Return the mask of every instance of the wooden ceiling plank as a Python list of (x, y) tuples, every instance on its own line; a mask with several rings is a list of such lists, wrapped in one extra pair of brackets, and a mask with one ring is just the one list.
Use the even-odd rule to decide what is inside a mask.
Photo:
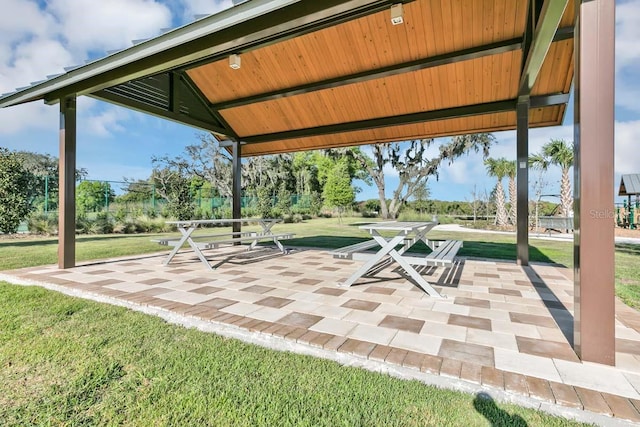
[(483, 29), (482, 40), (494, 40), (495, 35), (494, 20), (495, 13), (494, 10), (494, 0), (489, 0), (484, 2), (483, 15)]
[[(379, 69), (371, 69), (367, 71), (343, 76), (300, 86), (291, 87), (232, 100), (227, 102), (214, 103), (211, 108), (218, 109), (224, 109), (291, 96), (355, 83), (388, 76), (393, 76), (411, 71), (444, 65), (487, 55), (499, 54), (508, 51), (514, 50), (521, 46), (520, 39), (512, 39), (488, 45), (483, 45), (460, 51), (396, 65)], [(213, 88), (207, 90), (212, 93)]]
[(442, 10), (441, 4), (443, 0), (433, 0), (431, 3), (431, 10), (433, 17), (433, 32), (434, 36), (432, 40), (434, 45), (435, 53), (437, 55), (441, 54), (446, 51), (445, 48), (445, 25)]
[(503, 38), (505, 33), (505, 28), (507, 20), (506, 15), (507, 10), (506, 9), (507, 5), (506, 0), (495, 0), (493, 22), (493, 34), (494, 40), (499, 40)]

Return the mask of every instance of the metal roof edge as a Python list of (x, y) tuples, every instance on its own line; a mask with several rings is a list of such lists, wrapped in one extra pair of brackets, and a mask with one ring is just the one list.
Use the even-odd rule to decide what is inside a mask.
[(13, 94), (0, 98), (0, 108), (12, 106), (41, 99), (48, 93), (59, 90), (67, 86), (136, 61), (142, 58), (179, 46), (184, 43), (235, 25), (242, 22), (301, 1), (302, 0), (253, 0), (221, 11), (208, 17), (184, 25), (135, 45), (81, 66), (77, 66), (68, 72), (44, 81), (38, 85), (20, 88)]

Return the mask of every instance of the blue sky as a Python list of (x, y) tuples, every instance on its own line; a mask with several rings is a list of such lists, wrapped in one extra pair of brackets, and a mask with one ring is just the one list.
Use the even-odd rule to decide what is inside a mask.
[[(3, 0), (3, 12), (0, 16), (0, 93), (9, 92), (50, 75), (62, 72), (63, 68), (102, 56), (105, 52), (130, 46), (132, 40), (155, 36), (164, 28), (180, 26), (193, 20), (194, 15), (213, 13), (231, 6), (231, 0), (112, 0), (106, 1), (84, 0)], [(177, 155), (188, 145), (196, 141), (199, 130), (82, 97), (78, 101), (78, 142), (77, 165), (88, 169), (90, 179), (121, 181), (124, 177), (146, 179), (151, 172), (151, 155)], [(616, 186), (622, 173), (640, 173), (640, 150), (636, 148), (640, 137), (640, 51), (636, 46), (640, 37), (640, 0), (616, 1)], [(0, 147), (58, 155), (58, 106), (49, 106), (38, 102), (0, 110)], [(442, 168), (439, 180), (431, 179), (429, 185), (433, 198), (444, 200), (468, 200), (475, 185), (477, 192), (491, 191), (496, 181), (487, 177), (481, 156), (472, 153)], [(573, 115), (571, 107), (562, 126), (530, 130), (530, 152), (537, 152), (543, 144), (552, 138), (573, 141)], [(491, 151), (491, 157), (515, 158), (515, 131), (494, 133), (499, 142)], [(549, 194), (558, 194), (560, 172), (552, 169), (544, 178), (548, 183), (543, 192)], [(393, 170), (387, 170), (387, 193), (391, 194), (397, 183)], [(375, 187), (363, 187), (358, 199), (376, 198)], [(437, 152), (437, 144), (433, 145), (433, 153)], [(531, 172), (531, 182), (537, 177)]]

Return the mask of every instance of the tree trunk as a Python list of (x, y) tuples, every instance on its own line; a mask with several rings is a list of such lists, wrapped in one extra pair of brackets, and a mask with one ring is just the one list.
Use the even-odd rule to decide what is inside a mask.
[(571, 186), (569, 178), (569, 168), (562, 168), (561, 187), (560, 201), (561, 205), (561, 215), (565, 217), (569, 217), (572, 209), (573, 202), (571, 194)]
[(398, 215), (400, 207), (401, 207), (402, 203), (397, 201), (399, 200), (394, 198), (391, 203), (389, 209), (389, 219), (396, 219)]
[(507, 224), (507, 213), (505, 203), (505, 199), (503, 187), (502, 182), (498, 181), (496, 188), (496, 225), (499, 227), (505, 227)]
[(376, 182), (378, 189), (378, 195), (380, 204), (381, 214), (382, 219), (389, 219), (389, 212), (386, 201), (384, 184), (380, 185), (380, 183), (376, 181)]
[(516, 186), (515, 177), (509, 177), (509, 199), (510, 205), (509, 214), (509, 218), (512, 224), (516, 226), (517, 218), (517, 190)]

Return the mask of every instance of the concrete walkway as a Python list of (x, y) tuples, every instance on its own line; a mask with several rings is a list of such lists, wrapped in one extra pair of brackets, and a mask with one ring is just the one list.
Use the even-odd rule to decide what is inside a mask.
[(463, 260), (453, 268), (424, 268), (420, 273), (447, 298), (433, 299), (418, 289), (392, 264), (348, 289), (337, 286), (359, 267), (359, 262), (333, 259), (326, 251), (299, 249), (285, 256), (270, 248), (253, 252), (227, 248), (206, 253), (218, 270), (211, 272), (190, 252), (182, 252), (169, 267), (161, 265), (164, 255), (112, 260), (62, 270), (49, 266), (5, 272), (0, 279), (19, 284), (34, 284), (84, 298), (122, 305), (179, 323), (273, 348), (304, 353), (405, 378), (472, 393), (488, 392), (497, 401), (514, 403), (601, 425), (626, 425), (640, 421), (640, 313), (616, 301), (616, 367), (581, 362), (572, 350), (573, 310), (572, 271), (547, 264), (522, 268), (511, 262)]
[[(434, 228), (434, 230), (460, 232), (477, 233), (500, 234), (516, 236), (516, 233), (511, 231), (500, 231), (468, 228), (458, 224), (440, 224)], [(573, 241), (573, 233), (536, 233), (529, 233), (529, 239), (553, 240), (562, 241)], [(615, 243), (630, 244), (635, 244), (640, 245), (640, 238), (624, 237), (615, 236)]]

